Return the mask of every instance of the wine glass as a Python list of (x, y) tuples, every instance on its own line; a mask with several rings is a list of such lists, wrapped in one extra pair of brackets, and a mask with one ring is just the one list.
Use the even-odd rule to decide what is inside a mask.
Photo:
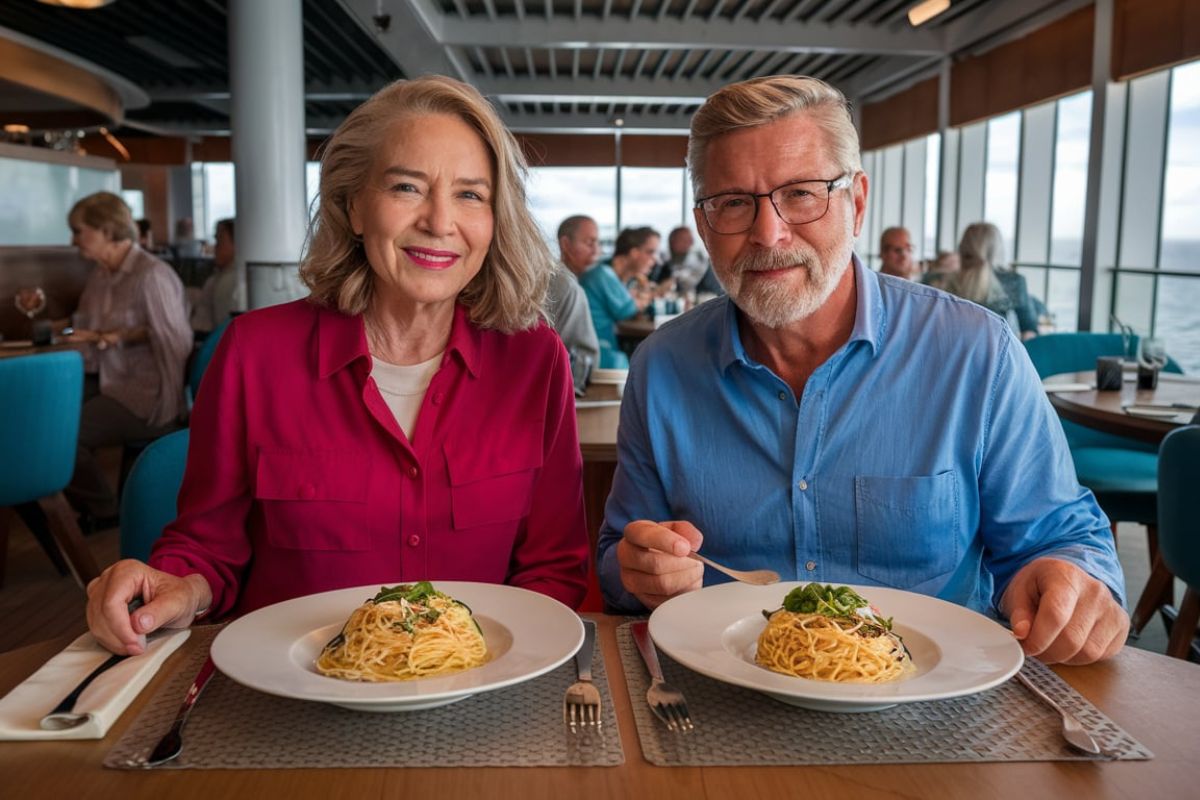
[(1167, 362), (1165, 343), (1161, 338), (1148, 337), (1140, 341), (1139, 364), (1150, 369), (1159, 370), (1166, 366)]

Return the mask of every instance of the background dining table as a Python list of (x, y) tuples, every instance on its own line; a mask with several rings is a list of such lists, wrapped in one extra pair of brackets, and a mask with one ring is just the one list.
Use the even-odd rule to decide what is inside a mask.
[[(445, 800), (463, 797), (590, 798), (652, 797), (658, 800), (696, 800), (737, 797), (896, 798), (1088, 797), (1193, 798), (1200, 783), (1200, 759), (1196, 759), (1196, 742), (1200, 740), (1200, 666), (1127, 647), (1112, 661), (1084, 667), (1056, 667), (1058, 674), (1155, 754), (1152, 760), (1107, 762), (1025, 762), (787, 767), (656, 767), (642, 756), (631, 705), (644, 699), (630, 697), (621, 670), (616, 631), (622, 617), (589, 615), (597, 620), (626, 762), (617, 767), (552, 767), (502, 768), (113, 770), (102, 767), (104, 758), (149, 699), (195, 644), (194, 636), (169, 661), (103, 740), (6, 743), (0, 746), (0, 776), (6, 797), (146, 797), (209, 800), (226, 797), (434, 797)], [(0, 654), (0, 694), (7, 692), (68, 643), (60, 638)], [(287, 730), (263, 730), (261, 735), (278, 739), (280, 747), (289, 747)], [(561, 716), (561, 706), (545, 708), (546, 715)], [(397, 715), (397, 735), (403, 735), (403, 715)]]
[[(1200, 378), (1160, 372), (1156, 389), (1150, 390), (1139, 389), (1128, 371), (1120, 390), (1102, 391), (1095, 389), (1095, 372), (1090, 370), (1048, 376), (1044, 381), (1051, 404), (1063, 419), (1112, 434), (1158, 444), (1166, 434), (1187, 422), (1200, 404)], [(1134, 405), (1153, 406), (1168, 406), (1179, 404), (1179, 413), (1173, 418), (1152, 417), (1126, 413), (1125, 407)], [(1055, 383), (1081, 387), (1074, 391), (1051, 391)]]

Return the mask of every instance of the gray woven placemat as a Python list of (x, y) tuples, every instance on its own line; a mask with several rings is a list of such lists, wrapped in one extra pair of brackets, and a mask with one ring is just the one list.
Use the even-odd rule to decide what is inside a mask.
[[(666, 681), (684, 693), (696, 730), (685, 735), (671, 733), (654, 717), (644, 699), (650, 680), (626, 623), (618, 629), (618, 642), (643, 754), (653, 764), (663, 766), (880, 764), (901, 763), (1094, 760), (1069, 748), (1061, 738), (1059, 716), (1014, 681), (979, 694), (947, 700), (905, 704), (878, 712), (841, 714), (813, 711), (785, 704), (754, 691), (716, 681), (685, 668), (660, 651), (659, 655)], [(1029, 659), (1023, 670), (1032, 681), (1079, 718), (1103, 748), (1120, 759), (1150, 759), (1154, 755), (1041, 663)]]
[[(562, 719), (563, 692), (576, 679), (573, 660), (536, 679), (430, 710), (392, 713), (357, 712), (321, 703), (287, 699), (250, 690), (217, 672), (192, 711), (185, 730), (185, 747), (179, 758), (156, 769), (264, 769), (287, 768), (549, 766), (615, 766), (624, 760), (602, 653), (597, 642), (592, 675), (602, 695), (603, 734), (580, 739), (569, 733)], [(218, 629), (196, 628), (197, 644), (106, 757), (105, 767), (135, 769), (168, 728)]]

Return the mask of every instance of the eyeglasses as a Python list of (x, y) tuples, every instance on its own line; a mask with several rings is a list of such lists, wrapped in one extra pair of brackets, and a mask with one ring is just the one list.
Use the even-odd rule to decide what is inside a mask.
[(831, 195), (834, 190), (851, 186), (851, 175), (843, 175), (834, 179), (798, 181), (781, 186), (767, 193), (724, 192), (697, 199), (695, 207), (701, 210), (708, 226), (717, 234), (735, 234), (745, 232), (752, 227), (757, 218), (759, 198), (768, 198), (777, 215), (787, 224), (798, 225), (810, 223), (821, 219), (828, 211)]

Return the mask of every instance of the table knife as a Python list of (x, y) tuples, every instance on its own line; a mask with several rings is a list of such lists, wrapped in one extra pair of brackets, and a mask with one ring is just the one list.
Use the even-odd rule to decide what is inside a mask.
[(146, 760), (145, 766), (156, 766), (176, 758), (181, 752), (183, 748), (182, 730), (194, 705), (202, 691), (215, 672), (215, 664), (210, 654), (206, 659), (186, 695), (169, 730), (159, 741)]

